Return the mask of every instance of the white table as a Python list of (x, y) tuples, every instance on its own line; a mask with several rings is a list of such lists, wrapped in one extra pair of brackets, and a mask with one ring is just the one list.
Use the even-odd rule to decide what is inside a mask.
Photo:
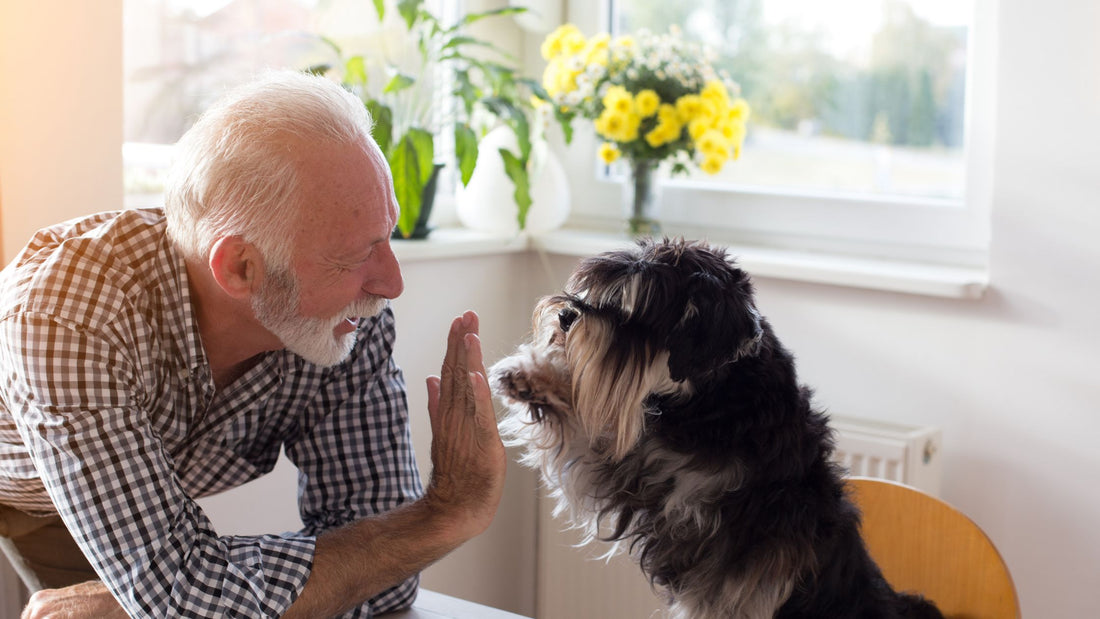
[(408, 610), (384, 615), (385, 619), (530, 619), (520, 615), (471, 602), (420, 588), (418, 596), (412, 608)]

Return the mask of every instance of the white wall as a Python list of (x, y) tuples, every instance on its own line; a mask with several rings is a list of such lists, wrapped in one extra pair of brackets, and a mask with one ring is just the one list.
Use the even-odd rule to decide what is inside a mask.
[(120, 208), (122, 197), (121, 173), (122, 105), (122, 0), (98, 0), (94, 2), (73, 2), (69, 0), (38, 0), (34, 2), (0, 1), (0, 218), (5, 262), (25, 243), (29, 232), (80, 213)]

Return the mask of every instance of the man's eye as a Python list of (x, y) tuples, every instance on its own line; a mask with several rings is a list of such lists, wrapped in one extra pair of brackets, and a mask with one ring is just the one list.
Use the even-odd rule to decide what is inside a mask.
[(571, 308), (565, 308), (560, 311), (558, 315), (559, 323), (562, 331), (567, 333), (579, 315), (577, 311)]

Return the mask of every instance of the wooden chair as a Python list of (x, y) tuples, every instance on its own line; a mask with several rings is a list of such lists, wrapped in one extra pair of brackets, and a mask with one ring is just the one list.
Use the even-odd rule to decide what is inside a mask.
[(854, 499), (863, 513), (863, 536), (871, 554), (894, 589), (920, 593), (937, 604), (946, 617), (953, 619), (1020, 619), (1020, 611), (1015, 589), (1008, 569), (992, 542), (973, 521), (943, 501), (907, 486), (881, 480), (857, 477), (849, 480)]

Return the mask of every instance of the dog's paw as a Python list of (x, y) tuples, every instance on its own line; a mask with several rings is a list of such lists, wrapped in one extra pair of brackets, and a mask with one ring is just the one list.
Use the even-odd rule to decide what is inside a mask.
[(491, 386), (494, 392), (502, 397), (523, 402), (536, 402), (537, 396), (525, 374), (514, 369), (502, 369), (498, 371), (495, 367), (491, 377)]

